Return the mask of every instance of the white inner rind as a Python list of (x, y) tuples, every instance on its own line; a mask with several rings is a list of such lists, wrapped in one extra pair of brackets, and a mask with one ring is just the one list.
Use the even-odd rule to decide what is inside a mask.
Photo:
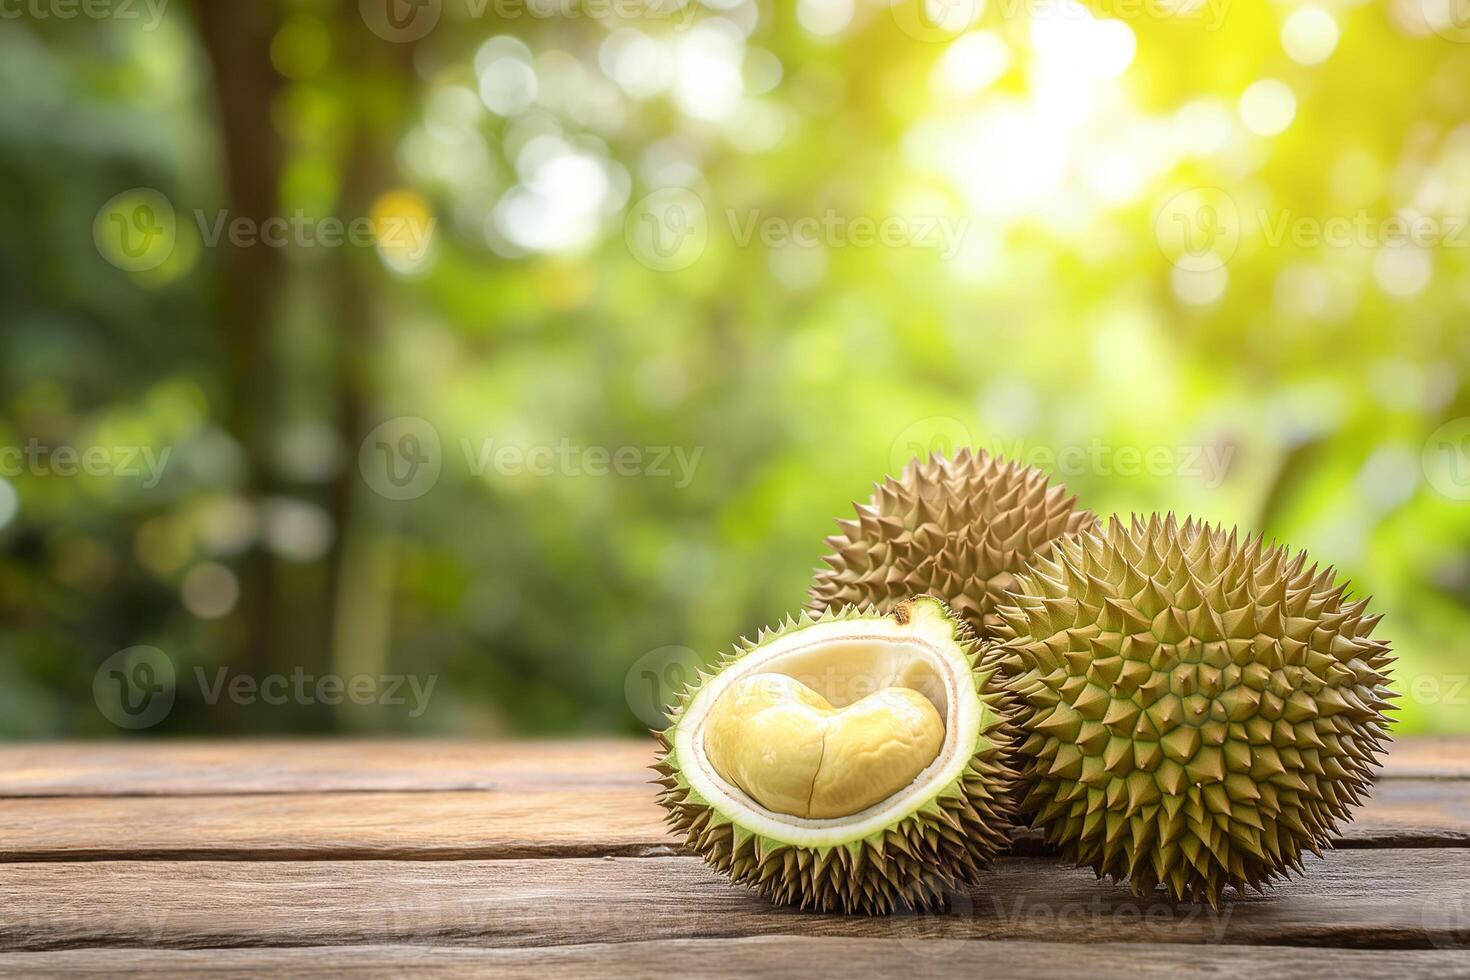
[[(912, 814), (963, 773), (975, 751), (983, 720), (983, 706), (976, 692), (971, 665), (954, 637), (955, 628), (934, 603), (914, 603), (909, 623), (901, 624), (891, 617), (823, 621), (788, 633), (745, 655), (703, 685), (686, 707), (675, 733), (674, 748), (690, 786), (714, 808), (750, 832), (790, 843), (813, 847), (832, 846), (867, 837)], [(945, 737), (938, 755), (909, 785), (880, 802), (853, 815), (830, 819), (809, 819), (770, 811), (718, 774), (704, 750), (705, 721), (711, 708), (731, 685), (752, 673), (781, 673), (798, 679), (839, 708), (892, 685), (911, 688), (927, 696), (945, 720)]]

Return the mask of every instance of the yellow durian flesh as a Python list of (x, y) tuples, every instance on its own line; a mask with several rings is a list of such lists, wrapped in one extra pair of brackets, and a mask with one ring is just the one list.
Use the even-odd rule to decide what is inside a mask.
[(739, 681), (712, 707), (705, 734), (705, 749), (713, 767), (768, 810), (810, 819), (842, 818), (860, 812), (908, 786), (938, 756), (944, 740), (944, 721), (932, 702), (917, 690), (890, 686), (839, 709), (794, 677), (773, 673), (756, 673)]
[[(1016, 732), (1010, 720), (1011, 702), (997, 668), (970, 629), (937, 598), (920, 595), (886, 613), (852, 608), (792, 619), (744, 641), (683, 693), (666, 730), (657, 733), (659, 798), (674, 832), (713, 869), (777, 902), (812, 909), (882, 914), (902, 909), (939, 909), (977, 882), (981, 872), (1010, 841)], [(812, 819), (767, 808), (715, 767), (707, 734), (716, 711), (741, 681), (758, 674), (779, 674), (808, 688), (789, 699), (799, 707), (821, 707), (810, 694), (858, 719), (854, 708), (865, 698), (895, 687), (923, 695), (942, 720), (942, 744), (922, 772), (886, 797), (852, 814)], [(807, 771), (808, 788), (817, 788), (817, 779)], [(840, 809), (860, 805), (863, 800), (849, 800)]]

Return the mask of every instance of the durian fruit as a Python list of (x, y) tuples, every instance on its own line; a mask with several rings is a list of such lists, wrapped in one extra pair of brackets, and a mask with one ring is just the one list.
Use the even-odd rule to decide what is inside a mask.
[(776, 902), (814, 909), (872, 913), (943, 907), (956, 888), (967, 887), (1008, 841), (1012, 827), (1014, 775), (1010, 763), (1017, 735), (1009, 716), (1014, 707), (974, 633), (937, 598), (921, 595), (896, 605), (889, 614), (851, 608), (788, 621), (747, 641), (684, 692), (659, 740), (659, 798), (672, 829), (712, 867)]
[(1170, 515), (1064, 539), (1019, 577), (1012, 604), (1001, 608), (998, 655), (1014, 692), (1023, 699), (1022, 808), (1067, 861), (1128, 882), (1140, 897), (1162, 884), (1173, 899), (1217, 903), (1226, 884), (1240, 893), (1300, 869), (1303, 848), (1318, 854), (1366, 793), (1387, 734), (1389, 646), (1369, 637), (1380, 617), (1365, 614), (1366, 600), (1349, 601), (1332, 570), (1306, 565), (1308, 556), (1191, 520), (1181, 525)]
[(983, 638), (995, 625), (994, 609), (1015, 583), (1015, 573), (1056, 538), (1096, 525), (1095, 516), (1077, 507), (1062, 485), (1050, 485), (1044, 472), (979, 450), (960, 449), (950, 460), (936, 454), (909, 462), (898, 479), (887, 477), (867, 504), (854, 504), (857, 519), (837, 521), (842, 533), (825, 539), (835, 552), (823, 560), (830, 567), (818, 570), (808, 605), (814, 614), (846, 605), (870, 605), (885, 611), (913, 594), (930, 593), (943, 597)]

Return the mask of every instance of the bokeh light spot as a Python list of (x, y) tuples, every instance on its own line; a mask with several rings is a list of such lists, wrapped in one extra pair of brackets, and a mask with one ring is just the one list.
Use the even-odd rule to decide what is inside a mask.
[(979, 92), (992, 84), (1005, 74), (1011, 63), (1010, 49), (998, 35), (986, 30), (963, 35), (948, 46), (936, 67), (935, 86), (941, 93), (967, 95)]
[(426, 199), (416, 191), (405, 187), (384, 192), (373, 203), (370, 212), (377, 252), (384, 264), (396, 272), (408, 274), (422, 271), (429, 263), (435, 240), (436, 219)]
[(1189, 305), (1200, 307), (1212, 305), (1223, 297), (1229, 282), (1227, 268), (1223, 264), (1208, 268), (1194, 269), (1176, 266), (1171, 272), (1171, 286), (1174, 293), (1181, 301)]
[(797, 0), (796, 11), (798, 22), (809, 32), (820, 37), (831, 37), (839, 34), (851, 23), (854, 13), (853, 0)]
[(1291, 124), (1295, 116), (1297, 105), (1295, 95), (1285, 83), (1275, 79), (1262, 79), (1249, 86), (1240, 98), (1239, 107), (1242, 122), (1249, 131), (1260, 136), (1273, 136), (1285, 131)]
[(1033, 44), (1046, 72), (1076, 83), (1118, 77), (1130, 66), (1136, 54), (1136, 38), (1131, 28), (1120, 20), (1095, 18), (1085, 7), (1073, 0), (1038, 0), (1031, 17), (1030, 30)]
[(482, 101), (491, 111), (503, 116), (509, 116), (530, 106), (538, 93), (538, 80), (531, 62), (530, 52), (523, 42), (507, 36), (500, 36), (489, 39), (476, 53), (475, 64), (479, 80), (479, 93)]
[(17, 515), (19, 508), (19, 496), (12, 484), (0, 476), (0, 530), (9, 525)]
[(1336, 48), (1340, 34), (1336, 20), (1327, 11), (1314, 7), (1303, 7), (1291, 12), (1282, 24), (1281, 39), (1284, 50), (1291, 59), (1303, 65), (1316, 65), (1326, 60)]
[(1402, 299), (1412, 298), (1423, 292), (1432, 278), (1433, 267), (1432, 258), (1427, 250), (1410, 244), (1380, 247), (1374, 258), (1373, 267), (1374, 278), (1382, 289), (1391, 296)]
[(743, 93), (743, 46), (729, 32), (707, 23), (698, 26), (678, 40), (676, 52), (676, 85), (674, 93), (675, 102), (683, 112), (692, 117), (710, 120), (722, 120), (736, 111)]
[(292, 80), (306, 80), (318, 75), (329, 63), (331, 52), (331, 36), (325, 24), (318, 18), (306, 15), (296, 15), (289, 18), (276, 33), (271, 42), (270, 53), (272, 64), (281, 75)]
[(200, 619), (217, 619), (229, 613), (237, 604), (240, 593), (239, 583), (234, 573), (219, 563), (207, 562), (191, 568), (184, 578), (181, 587), (181, 599), (186, 609)]

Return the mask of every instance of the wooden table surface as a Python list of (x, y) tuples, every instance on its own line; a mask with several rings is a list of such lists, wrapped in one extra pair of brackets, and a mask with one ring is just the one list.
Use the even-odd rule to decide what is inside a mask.
[(1084, 870), (1058, 867), (1029, 836), (948, 914), (870, 918), (804, 913), (777, 907), (726, 883), (666, 837), (647, 770), (654, 749), (648, 741), (494, 744), (463, 742), (308, 742), (64, 744), (0, 747), (0, 975), (195, 974), (207, 967), (244, 975), (424, 972), (521, 976), (857, 976), (1175, 977), (1203, 967), (1222, 977), (1470, 976), (1470, 739), (1419, 739), (1397, 743), (1372, 797), (1324, 859), (1306, 858), (1307, 874), (1259, 895), (1228, 899), (1219, 910), (1141, 900)]

